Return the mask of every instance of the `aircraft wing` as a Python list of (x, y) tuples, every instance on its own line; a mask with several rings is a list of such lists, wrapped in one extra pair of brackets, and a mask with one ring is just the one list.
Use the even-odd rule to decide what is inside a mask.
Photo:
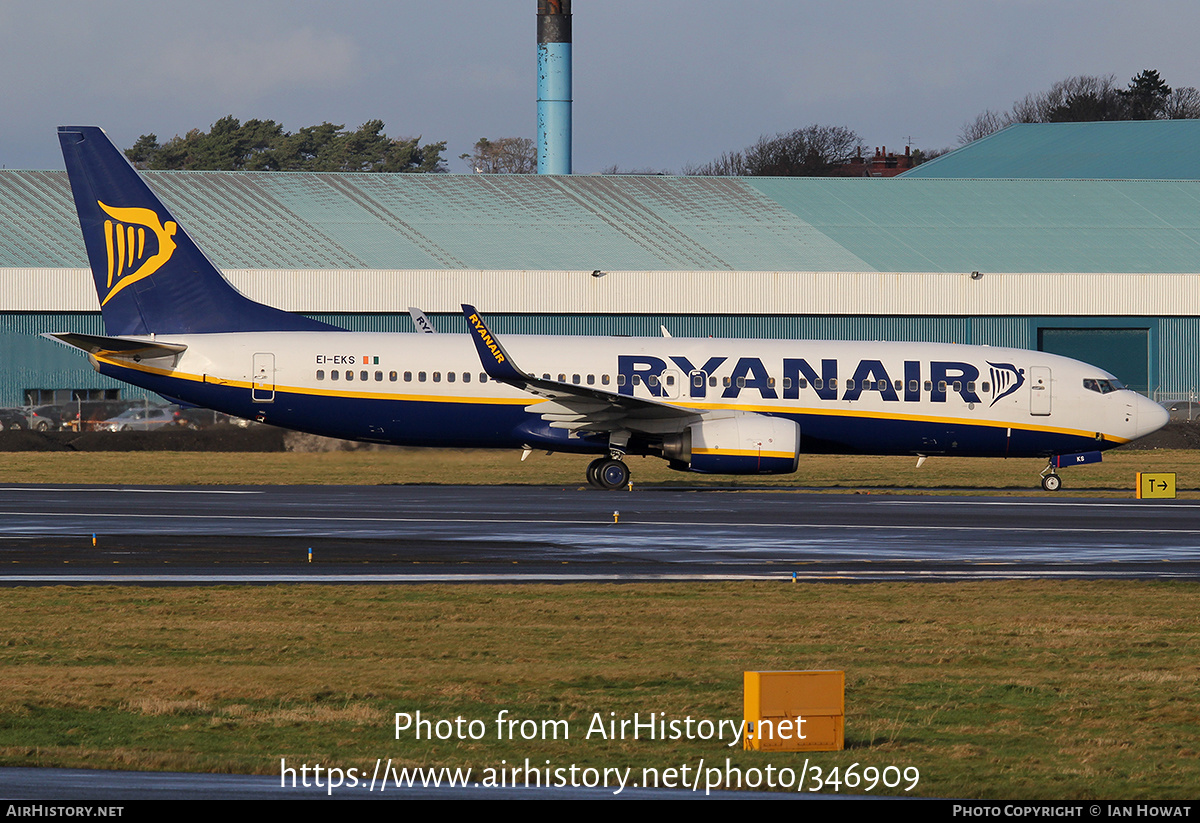
[(552, 402), (532, 404), (525, 411), (540, 414), (552, 427), (587, 432), (602, 432), (626, 429), (662, 431), (677, 428), (676, 424), (700, 419), (702, 415), (696, 411), (657, 400), (618, 394), (593, 387), (540, 378), (521, 370), (489, 329), (474, 307), (464, 304), (462, 308), (484, 369), (491, 379), (510, 385)]

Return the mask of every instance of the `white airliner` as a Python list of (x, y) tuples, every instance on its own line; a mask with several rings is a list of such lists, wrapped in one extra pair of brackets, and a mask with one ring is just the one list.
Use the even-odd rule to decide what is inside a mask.
[(882, 454), (1049, 457), (1041, 482), (1048, 491), (1060, 488), (1057, 467), (1098, 461), (1101, 451), (1155, 431), (1168, 421), (1165, 410), (1097, 367), (1042, 352), (953, 344), (739, 339), (513, 336), (497, 339), (475, 308), (463, 305), (468, 335), (354, 333), (257, 303), (233, 290), (98, 127), (60, 127), (59, 134), (108, 336), (61, 333), (46, 335), (85, 351), (97, 371), (177, 400), (292, 429), (361, 441), (420, 446), (541, 449), (599, 455), (586, 469), (589, 484), (613, 490), (629, 483), (626, 454), (659, 455), (679, 470), (731, 474), (795, 472), (801, 452)]

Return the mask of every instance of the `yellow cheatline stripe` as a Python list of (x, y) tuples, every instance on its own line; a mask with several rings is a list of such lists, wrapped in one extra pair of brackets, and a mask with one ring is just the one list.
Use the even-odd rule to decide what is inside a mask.
[(764, 451), (749, 449), (728, 449), (706, 448), (698, 448), (692, 447), (692, 454), (701, 454), (725, 456), (744, 456), (768, 458), (777, 458), (792, 459), (796, 456), (793, 452), (779, 451)]
[[(1076, 429), (1031, 424), (1015, 424), (1009, 421), (907, 414), (879, 411), (859, 411), (844, 409), (829, 409), (817, 407), (785, 407), (761, 405), (740, 405), (734, 406), (704, 403), (680, 403), (688, 408), (729, 411), (742, 411), (755, 413), (846, 417), (876, 420), (891, 420), (977, 427), (1012, 429), (1020, 431), (1031, 431), (1094, 437), (1095, 432)], [(1104, 439), (1119, 444), (1131, 442), (1127, 439), (1105, 434)]]
[(249, 389), (272, 387), (275, 392), (315, 396), (342, 397), (350, 399), (376, 399), (400, 401), (498, 405), (529, 405), (528, 398), (487, 398), (441, 395), (422, 395), (376, 392), (360, 392), (332, 389), (320, 389), (243, 381), (220, 378), (213, 375), (198, 375), (131, 363), (127, 360), (91, 355), (95, 360), (120, 368), (199, 383)]
[[(1018, 431), (1064, 434), (1093, 438), (1096, 432), (1076, 429), (999, 421), (881, 412), (857, 411), (808, 407), (788, 407), (757, 405), (726, 405), (709, 403), (675, 402), (675, 406), (686, 409), (759, 413), (792, 416), (799, 415), (848, 417), (869, 420), (895, 420), (905, 422), (936, 423), (968, 427), (1003, 428)], [(274, 384), (274, 390), (283, 393), (318, 396), (485, 405), (531, 405), (530, 398), (487, 398), (444, 395), (404, 394), (373, 392), (357, 392), (344, 390), (289, 386)], [(229, 380), (210, 375), (206, 381), (204, 376), (167, 370), (96, 355), (91, 356), (98, 361), (117, 367), (195, 382), (252, 389), (256, 385), (251, 381)], [(1102, 433), (1104, 440), (1117, 444), (1129, 443), (1129, 439)], [(554, 401), (541, 401), (534, 399), (533, 403)]]

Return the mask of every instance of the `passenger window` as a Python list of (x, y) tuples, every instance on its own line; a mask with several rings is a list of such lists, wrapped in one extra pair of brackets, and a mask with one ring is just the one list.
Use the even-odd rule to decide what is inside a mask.
[(775, 385), (775, 378), (771, 377), (768, 380), (768, 385), (773, 388)]
[(984, 381), (981, 385), (982, 392), (986, 393), (990, 393), (990, 382)]
[(969, 381), (967, 384), (967, 390), (971, 392), (975, 392), (975, 385), (974, 381)]
[(448, 372), (446, 376), (447, 378), (447, 382), (455, 382), (456, 378), (456, 373), (452, 372)]
[(710, 376), (709, 383), (710, 387), (717, 387), (717, 376)]
[(331, 380), (335, 381), (339, 379), (340, 372), (336, 370), (331, 370), (330, 375)]
[(462, 378), (462, 382), (467, 383), (471, 382), (471, 373), (463, 373)]
[(738, 377), (736, 380), (738, 388), (745, 388), (745, 377)]
[(855, 387), (855, 382), (853, 378), (847, 379), (846, 384), (846, 388), (849, 390), (853, 390)]
[(558, 382), (566, 382), (566, 375), (562, 373), (561, 372), (558, 376)]
[(603, 374), (601, 377), (601, 381), (603, 385), (609, 385), (610, 381), (610, 376), (607, 374)]
[(723, 380), (723, 386), (725, 387), (729, 387), (731, 382), (729, 377), (724, 377)]
[(354, 378), (354, 372), (350, 370), (346, 370), (345, 377), (347, 381), (352, 381)]
[(908, 386), (909, 392), (914, 393), (918, 392), (919, 388), (919, 382), (916, 380), (910, 380)]
[(369, 375), (368, 371), (364, 370), (360, 372), (360, 378), (363, 382), (369, 380)]
[(422, 371), (418, 373), (418, 382), (426, 382), (427, 376), (426, 372)]
[(625, 385), (626, 380), (625, 375), (621, 374), (617, 374), (617, 383), (618, 387)]
[(666, 385), (671, 386), (675, 386), (675, 378), (673, 374), (668, 374), (665, 379)]
[(581, 382), (581, 376), (578, 374), (572, 374), (572, 383), (575, 385), (579, 385)]
[(947, 385), (946, 381), (939, 381), (938, 386), (938, 391), (942, 393), (946, 392)]
[(962, 381), (954, 381), (952, 385), (953, 391), (957, 392), (961, 392), (962, 388)]
[(433, 372), (432, 375), (432, 380), (436, 383), (441, 382), (441, 372)]
[(323, 381), (325, 378), (325, 374), (324, 370), (317, 370), (316, 375), (316, 379), (319, 381)]
[(815, 378), (812, 384), (815, 390), (822, 390), (824, 387), (824, 383), (823, 378)]
[(899, 380), (894, 380), (894, 387), (895, 391), (901, 391), (903, 388), (903, 381)]
[(646, 381), (648, 386), (655, 387), (659, 385), (659, 379), (657, 375), (652, 374), (647, 376)]
[(632, 376), (632, 385), (636, 386), (641, 384), (641, 380), (640, 376), (636, 374)]
[(378, 382), (381, 382), (383, 379), (383, 371), (376, 371), (374, 379)]
[[(932, 391), (932, 381), (924, 381), (924, 391), (928, 392)], [(944, 389), (944, 382), (943, 384), (943, 391)]]
[(783, 389), (790, 389), (792, 386), (792, 381), (790, 377), (783, 377)]
[(586, 379), (587, 385), (595, 385), (595, 374), (588, 374)]
[(404, 382), (412, 382), (412, 372), (407, 370), (404, 374)]
[(398, 378), (398, 373), (395, 371), (389, 371), (389, 382), (397, 382)]
[(703, 387), (704, 383), (704, 378), (702, 373), (695, 373), (692, 378), (693, 386), (698, 387)]
[(808, 382), (806, 378), (798, 378), (798, 387), (801, 389), (807, 388)]
[(480, 383), (484, 383), (488, 382), (488, 376), (484, 373), (480, 373), (479, 377), (479, 381)]

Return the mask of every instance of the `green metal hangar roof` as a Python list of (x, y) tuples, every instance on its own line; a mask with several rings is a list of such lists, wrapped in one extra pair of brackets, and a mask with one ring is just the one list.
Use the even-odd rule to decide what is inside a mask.
[(1154, 120), (1101, 122), (1014, 124), (901, 174), (905, 178), (1140, 179), (1151, 180), (1200, 180), (1200, 120)]
[[(239, 289), (255, 299), (352, 328), (410, 331), (407, 306), (421, 306), (441, 330), (460, 330), (459, 303), (471, 302), (488, 314), (499, 331), (656, 334), (661, 321), (676, 335), (703, 335), (935, 340), (1042, 348), (1094, 361), (1143, 391), (1183, 391), (1200, 384), (1200, 184), (1189, 180), (691, 178), (618, 176), (489, 176), (162, 172), (146, 175), (183, 224)], [(0, 375), (0, 404), (33, 387), (89, 386), (95, 380), (81, 360), (31, 335), (47, 330), (101, 332), (96, 303), (64, 172), (0, 171), (0, 353), (9, 365)]]
[[(492, 313), (931, 315), (1200, 315), (1200, 181), (1163, 181), (596, 177), (206, 173), (148, 173), (151, 183), (218, 266), (248, 295), (286, 309), (310, 313), (405, 312), (408, 305), (453, 314), (465, 299)], [(64, 173), (0, 171), (0, 307), (8, 311), (94, 311), (96, 306)]]

